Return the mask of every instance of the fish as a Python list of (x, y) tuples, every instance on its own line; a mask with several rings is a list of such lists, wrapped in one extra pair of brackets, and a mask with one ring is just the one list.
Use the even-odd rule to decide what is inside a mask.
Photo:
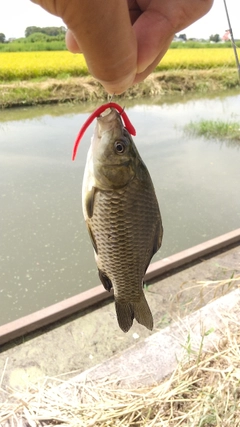
[(84, 217), (93, 247), (100, 280), (107, 292), (113, 290), (118, 323), (123, 332), (127, 332), (133, 324), (133, 319), (150, 330), (153, 330), (153, 317), (143, 291), (144, 277), (153, 255), (159, 250), (162, 241), (163, 231), (161, 216), (159, 207), (153, 184), (147, 168), (140, 156), (131, 134), (135, 135), (135, 130), (122, 108), (117, 103), (107, 103), (94, 113), (83, 127), (76, 141), (72, 157), (75, 158), (78, 144), (87, 126), (96, 117), (97, 121), (88, 154), (84, 174), (82, 189), (82, 204)]

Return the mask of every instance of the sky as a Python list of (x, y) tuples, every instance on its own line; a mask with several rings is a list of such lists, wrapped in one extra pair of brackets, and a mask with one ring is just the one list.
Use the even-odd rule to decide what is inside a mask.
[[(38, 26), (42, 27), (53, 26), (60, 26), (64, 25), (61, 19), (49, 14), (38, 6), (34, 4), (29, 0), (0, 0), (1, 9), (0, 10), (0, 33), (4, 33), (7, 39), (12, 37), (16, 38), (23, 37), (26, 27), (31, 26)], [(214, 5), (208, 14), (192, 25), (180, 32), (186, 34), (188, 38), (202, 38), (209, 39), (211, 34), (216, 34), (223, 35), (228, 26), (223, 0), (215, 0)], [(226, 0), (232, 28), (235, 39), (240, 39), (240, 0)], [(194, 1), (192, 3), (194, 6)]]

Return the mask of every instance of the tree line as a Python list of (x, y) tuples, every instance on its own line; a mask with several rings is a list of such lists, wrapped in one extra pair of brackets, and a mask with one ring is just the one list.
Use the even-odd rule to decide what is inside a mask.
[(66, 29), (64, 26), (58, 27), (43, 27), (29, 26), (31, 27), (27, 27), (25, 31), (25, 37), (29, 37), (31, 35), (35, 33), (40, 33), (44, 34), (48, 36), (53, 36), (64, 35), (65, 37)]
[[(66, 29), (64, 26), (58, 27), (44, 27), (30, 26), (26, 28), (25, 33), (25, 37), (28, 41), (32, 42), (42, 40), (49, 41), (65, 39)], [(4, 43), (7, 42), (5, 34), (0, 32), (0, 43)], [(24, 38), (19, 39), (23, 41)]]
[[(62, 40), (65, 38), (66, 30), (65, 26), (57, 27), (46, 27), (28, 26), (25, 31), (25, 37), (29, 42), (46, 41)], [(217, 43), (221, 41), (221, 38), (219, 34), (211, 34), (208, 40)], [(187, 41), (187, 37), (186, 34), (180, 34), (179, 37), (175, 36), (178, 40)], [(7, 41), (4, 33), (0, 33), (0, 43), (4, 43)], [(22, 37), (19, 41), (23, 41)]]

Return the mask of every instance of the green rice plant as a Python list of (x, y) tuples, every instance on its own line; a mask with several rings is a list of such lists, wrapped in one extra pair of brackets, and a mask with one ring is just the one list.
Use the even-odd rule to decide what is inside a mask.
[[(170, 48), (171, 49), (187, 49), (191, 48), (198, 49), (225, 49), (232, 48), (232, 44), (231, 41), (226, 42), (222, 43), (201, 42), (191, 40), (187, 40), (186, 42), (181, 42), (175, 41), (171, 43)], [(236, 46), (240, 48), (240, 41), (236, 41)]]
[(201, 120), (198, 122), (191, 122), (185, 127), (185, 131), (192, 134), (199, 136), (203, 136), (207, 138), (230, 141), (233, 142), (240, 142), (240, 122), (226, 122), (219, 120), (214, 121), (210, 120)]

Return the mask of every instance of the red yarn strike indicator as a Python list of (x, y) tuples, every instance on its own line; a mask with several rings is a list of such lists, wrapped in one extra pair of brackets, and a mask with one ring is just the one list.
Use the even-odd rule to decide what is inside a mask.
[(116, 103), (112, 102), (109, 102), (109, 103), (102, 105), (95, 110), (89, 117), (83, 125), (78, 134), (74, 144), (73, 152), (72, 156), (72, 160), (74, 160), (76, 156), (79, 143), (80, 143), (82, 137), (89, 126), (93, 121), (95, 118), (99, 117), (101, 113), (103, 113), (106, 109), (110, 108), (114, 108), (115, 109), (119, 112), (123, 119), (125, 127), (130, 134), (134, 136), (136, 135), (136, 131), (132, 124), (131, 123), (126, 113), (121, 106)]

